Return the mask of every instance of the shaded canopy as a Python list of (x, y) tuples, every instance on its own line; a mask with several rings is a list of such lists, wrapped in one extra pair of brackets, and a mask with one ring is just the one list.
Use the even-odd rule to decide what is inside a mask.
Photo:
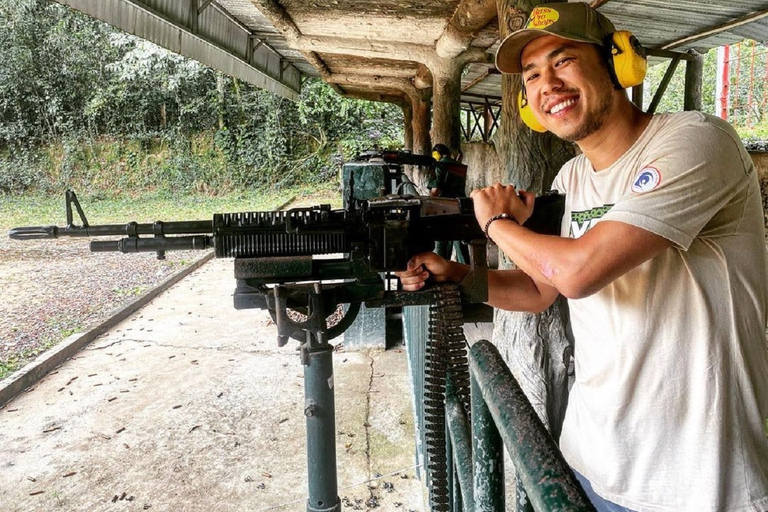
[[(98, 0), (56, 0), (175, 51), (284, 96), (294, 98), (299, 90), (301, 76), (320, 76), (343, 95), (376, 100), (401, 101), (429, 95), (436, 62), (461, 55), (470, 64), (462, 79), (462, 101), (500, 100), (500, 78), (492, 63), (499, 37), (496, 0)], [(612, 19), (617, 27), (635, 32), (642, 44), (661, 56), (666, 49), (681, 52), (696, 48), (699, 52), (748, 38), (760, 41), (768, 40), (768, 3), (764, 0), (592, 0), (591, 4)]]

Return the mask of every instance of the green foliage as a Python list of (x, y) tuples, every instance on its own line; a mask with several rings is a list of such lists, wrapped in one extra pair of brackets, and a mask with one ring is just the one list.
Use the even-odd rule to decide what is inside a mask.
[[(764, 74), (768, 66), (768, 46), (748, 39), (740, 43), (740, 51), (734, 44), (730, 51), (730, 106), (728, 118), (745, 141), (768, 139), (768, 112), (764, 109), (766, 94), (768, 94), (768, 77)], [(716, 103), (717, 49), (712, 49), (704, 55), (702, 94), (702, 111), (716, 116)], [(657, 112), (672, 112), (684, 110), (685, 61), (681, 61), (656, 109)], [(644, 87), (644, 106), (649, 106), (658, 88), (669, 65), (669, 61), (649, 68)], [(751, 111), (747, 109), (751, 100)]]
[(61, 6), (44, 0), (0, 0), (0, 194), (31, 189), (50, 192), (72, 186), (80, 190), (144, 189), (162, 191), (221, 193), (255, 187), (285, 188), (300, 184), (319, 184), (337, 181), (338, 163), (374, 146), (400, 147), (402, 138), (402, 112), (396, 106), (343, 99), (320, 80), (306, 80), (299, 100), (292, 102), (241, 82)]
[(221, 77), (225, 109), (221, 113), (223, 127), (218, 130), (215, 137), (216, 145), (227, 157), (228, 164), (232, 166), (234, 185), (238, 187), (266, 186), (278, 188), (300, 184), (320, 184), (337, 180), (338, 164), (365, 149), (377, 146), (398, 147), (402, 145), (402, 112), (394, 106), (341, 98), (325, 83), (316, 79), (305, 80), (299, 100), (292, 102), (226, 77)]
[[(0, 145), (24, 144), (58, 137), (65, 133), (77, 133), (85, 128), (81, 114), (93, 85), (104, 80), (106, 72), (100, 62), (111, 57), (111, 47), (106, 43), (110, 30), (101, 24), (97, 24), (82, 15), (76, 15), (61, 6), (37, 0), (19, 0), (12, 2), (6, 0), (0, 3)], [(99, 47), (102, 51), (92, 52), (91, 47)]]
[[(656, 112), (678, 112), (683, 110), (685, 89), (685, 61), (681, 60), (677, 66), (665, 92), (656, 108)], [(717, 62), (717, 50), (713, 49), (704, 55), (704, 62), (702, 92), (702, 111), (711, 114), (715, 114), (715, 81)], [(660, 85), (671, 61), (668, 61), (649, 67), (644, 86), (644, 96), (643, 103), (646, 108), (650, 104)]]

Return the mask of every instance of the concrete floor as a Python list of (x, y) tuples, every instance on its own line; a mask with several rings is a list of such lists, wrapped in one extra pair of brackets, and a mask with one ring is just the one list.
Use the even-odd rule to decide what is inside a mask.
[[(303, 371), (294, 340), (278, 350), (275, 328), (267, 313), (259, 310), (235, 311), (232, 306), (233, 273), (231, 260), (212, 260), (138, 311), (0, 410), (0, 511), (152, 510), (157, 511), (304, 511), (307, 497)], [(350, 352), (338, 351), (334, 354), (339, 492), (345, 510), (422, 511), (423, 485), (415, 476), (413, 417), (405, 350), (395, 349), (387, 351)]]

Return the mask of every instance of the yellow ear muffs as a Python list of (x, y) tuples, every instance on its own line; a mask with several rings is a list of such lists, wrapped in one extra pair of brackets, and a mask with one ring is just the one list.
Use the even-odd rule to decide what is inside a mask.
[(647, 60), (645, 51), (635, 36), (630, 31), (618, 31), (611, 35), (611, 46), (610, 44), (612, 66), (617, 83), (622, 88), (626, 88), (633, 87), (642, 83), (645, 77), (647, 68)]
[(529, 104), (527, 97), (524, 93), (524, 89), (521, 89), (518, 95), (518, 106), (521, 119), (529, 128), (537, 132), (543, 133), (547, 131), (547, 130), (535, 117)]

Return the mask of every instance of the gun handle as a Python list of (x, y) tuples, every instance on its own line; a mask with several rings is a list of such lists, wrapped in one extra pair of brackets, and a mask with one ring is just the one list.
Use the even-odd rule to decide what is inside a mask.
[(11, 239), (20, 240), (51, 239), (58, 238), (58, 226), (37, 226), (35, 227), (21, 227), (13, 228), (8, 231), (8, 235)]

